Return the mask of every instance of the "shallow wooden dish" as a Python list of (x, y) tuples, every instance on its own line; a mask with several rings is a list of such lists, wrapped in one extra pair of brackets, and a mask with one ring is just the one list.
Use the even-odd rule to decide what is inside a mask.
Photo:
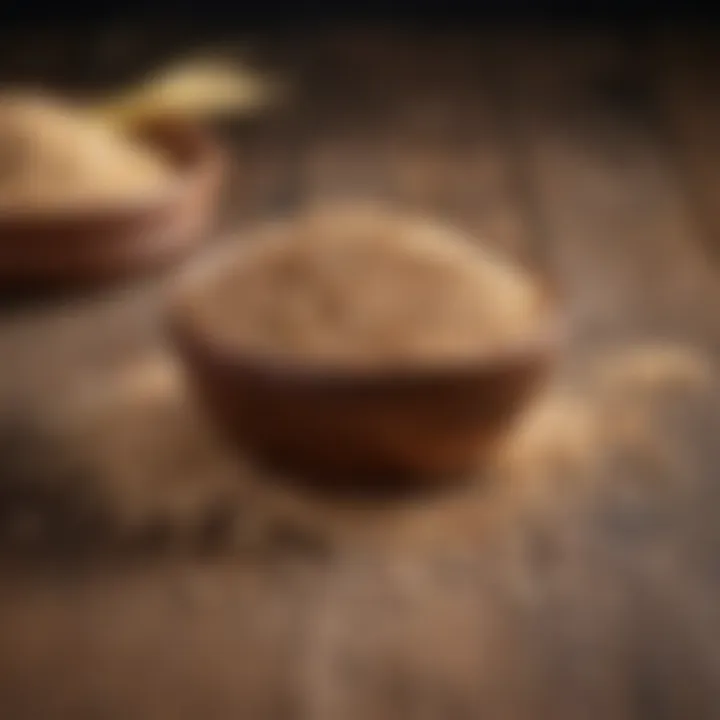
[(0, 286), (19, 287), (94, 283), (156, 268), (180, 257), (204, 236), (214, 219), (222, 174), (222, 157), (219, 149), (210, 137), (198, 127), (180, 122), (170, 122), (145, 127), (140, 133), (142, 137), (159, 148), (177, 168), (177, 176), (165, 192), (133, 202), (86, 208), (81, 207), (43, 212), (20, 210), (0, 212)]
[(363, 486), (394, 484), (440, 483), (478, 467), (493, 452), (515, 418), (547, 376), (564, 335), (554, 299), (547, 295), (535, 331), (521, 342), (462, 364), (400, 369), (357, 369), (328, 365), (324, 366), (252, 356), (238, 348), (221, 344), (208, 328), (201, 327), (187, 313), (187, 290), (213, 281), (212, 264), (203, 264), (185, 273), (171, 285), (168, 315), (170, 333), (188, 369), (190, 379), (220, 430), (239, 449), (267, 466), (302, 477), (336, 485)]

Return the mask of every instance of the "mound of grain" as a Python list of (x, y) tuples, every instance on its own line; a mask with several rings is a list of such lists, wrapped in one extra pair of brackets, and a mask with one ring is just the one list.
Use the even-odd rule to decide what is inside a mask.
[(8, 94), (0, 98), (0, 208), (37, 210), (102, 203), (110, 203), (143, 197), (162, 190), (170, 180), (170, 167), (147, 147), (111, 127), (95, 121), (78, 109), (47, 97), (29, 94)]
[(279, 224), (237, 250), (231, 258), (196, 283), (187, 298), (190, 318), (219, 342), (260, 356), (370, 366), (463, 361), (522, 340), (535, 330), (543, 301), (537, 287), (523, 273), (486, 253), (449, 228), (374, 210), (345, 209), (312, 213), (296, 221)]

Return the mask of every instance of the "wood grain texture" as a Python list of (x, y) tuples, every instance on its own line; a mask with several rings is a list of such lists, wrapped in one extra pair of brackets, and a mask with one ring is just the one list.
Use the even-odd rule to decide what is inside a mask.
[[(514, 32), (447, 35), (353, 30), (259, 41), (257, 57), (298, 77), (298, 103), (265, 122), (233, 129), (238, 174), (251, 176), (229, 215), (233, 226), (303, 202), (370, 194), (446, 217), (520, 257), (544, 263), (564, 289), (573, 321), (573, 341), (552, 385), (529, 412), (498, 459), (469, 483), (444, 494), (379, 502), (308, 496), (231, 459), (208, 428), (162, 338), (160, 288), (153, 282), (54, 303), (5, 303), (0, 318), (0, 407), (0, 525), (3, 551), (0, 578), (0, 713), (7, 718), (226, 718), (579, 720), (712, 720), (720, 716), (720, 445), (718, 282), (699, 219), (711, 205), (692, 200), (707, 181), (688, 159), (697, 131), (668, 136), (673, 121), (662, 92), (667, 75), (651, 72), (632, 36), (592, 32), (572, 35)], [(668, 36), (666, 57), (674, 57), (676, 36)]]
[(720, 119), (720, 101), (717, 90), (720, 83), (720, 53), (712, 33), (678, 34), (658, 31), (649, 38), (647, 62), (654, 74), (656, 91), (666, 116), (668, 140), (676, 162), (686, 179), (685, 190), (698, 224), (698, 235), (706, 250), (709, 261), (717, 265), (720, 254), (720, 178), (719, 174), (720, 144), (715, 130)]

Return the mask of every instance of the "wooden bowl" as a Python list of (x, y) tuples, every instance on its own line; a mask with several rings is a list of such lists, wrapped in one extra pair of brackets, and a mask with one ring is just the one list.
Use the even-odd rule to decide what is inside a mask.
[(223, 344), (189, 315), (183, 301), (188, 287), (197, 288), (197, 283), (212, 282), (213, 272), (195, 268), (172, 284), (168, 317), (171, 335), (189, 371), (190, 380), (221, 431), (239, 451), (274, 469), (331, 484), (415, 483), (436, 484), (464, 474), (483, 463), (496, 448), (513, 421), (545, 379), (558, 352), (563, 333), (554, 300), (548, 295), (534, 333), (515, 345), (461, 364), (401, 369), (355, 369), (339, 366), (324, 366), (253, 356)]
[(159, 267), (180, 257), (205, 236), (215, 216), (222, 173), (222, 154), (210, 137), (197, 127), (179, 122), (171, 122), (145, 127), (139, 134), (166, 155), (177, 168), (177, 176), (164, 193), (137, 201), (95, 207), (64, 209), (43, 212), (20, 210), (0, 213), (0, 283), (3, 287), (52, 286), (103, 281)]

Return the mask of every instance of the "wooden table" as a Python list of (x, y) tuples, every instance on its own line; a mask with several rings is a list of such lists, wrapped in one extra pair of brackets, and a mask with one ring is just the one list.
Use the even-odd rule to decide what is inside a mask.
[[(556, 274), (567, 296), (573, 338), (554, 381), (519, 427), (494, 467), (479, 471), (476, 481), (438, 496), (376, 502), (305, 496), (230, 459), (191, 401), (161, 333), (161, 290), (152, 279), (82, 298), (48, 301), (4, 299), (0, 321), (0, 522), (3, 556), (0, 578), (0, 715), (11, 720), (54, 718), (383, 720), (491, 718), (495, 720), (711, 720), (720, 717), (720, 395), (719, 391), (720, 108), (717, 35), (661, 31), (556, 33), (495, 29), (438, 33), (347, 29), (242, 40), (258, 63), (290, 73), (297, 92), (282, 112), (236, 127), (228, 137), (237, 159), (227, 223), (242, 226), (309, 200), (370, 195), (436, 214)], [(82, 44), (57, 33), (2, 43), (3, 76), (91, 87), (119, 79), (193, 40), (191, 29), (111, 29)]]

